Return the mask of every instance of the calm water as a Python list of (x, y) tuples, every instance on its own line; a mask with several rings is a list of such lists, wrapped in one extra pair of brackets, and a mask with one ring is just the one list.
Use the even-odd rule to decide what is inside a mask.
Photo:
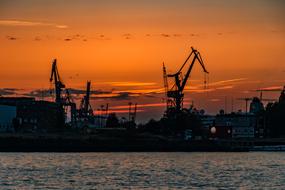
[(285, 152), (253, 152), (251, 153), (0, 153), (0, 188), (3, 189), (144, 189), (142, 188), (151, 189), (157, 188), (162, 189), (270, 189), (285, 189)]

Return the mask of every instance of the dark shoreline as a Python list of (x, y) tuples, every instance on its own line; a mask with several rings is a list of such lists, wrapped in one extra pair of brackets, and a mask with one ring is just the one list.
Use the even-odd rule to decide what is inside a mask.
[(126, 138), (118, 137), (105, 137), (88, 135), (90, 136), (73, 136), (65, 137), (58, 135), (50, 135), (46, 136), (38, 135), (0, 135), (0, 152), (246, 152), (252, 150), (252, 147), (257, 146), (264, 146), (285, 145), (285, 139), (257, 139), (247, 140), (243, 139), (237, 140), (199, 140), (187, 141), (176, 139), (152, 137), (142, 137), (138, 138), (130, 137)]

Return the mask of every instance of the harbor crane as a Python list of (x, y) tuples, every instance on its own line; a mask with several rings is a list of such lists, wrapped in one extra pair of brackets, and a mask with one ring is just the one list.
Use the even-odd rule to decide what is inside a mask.
[[(199, 51), (198, 51), (192, 47), (191, 48), (191, 52), (182, 65), (180, 69), (176, 73), (172, 74), (168, 74), (166, 73), (166, 69), (164, 63), (163, 64), (163, 68), (164, 86), (166, 93), (167, 108), (169, 111), (169, 108), (173, 108), (177, 111), (175, 112), (180, 112), (183, 107), (183, 105), (184, 89), (189, 78), (194, 65), (197, 60), (200, 64), (202, 68), (204, 73), (206, 74), (210, 73), (206, 69)], [(185, 75), (183, 77), (182, 71), (190, 59), (192, 57), (193, 57), (190, 65)], [(168, 81), (169, 77), (170, 78), (174, 78), (174, 84), (169, 90)], [(204, 83), (206, 84), (206, 80)]]
[(86, 89), (86, 93), (84, 97), (83, 97), (81, 101), (79, 113), (81, 115), (79, 116), (86, 117), (90, 115), (92, 116), (93, 114), (93, 110), (90, 103), (90, 93), (91, 85), (91, 81), (87, 81)]
[(56, 103), (61, 104), (63, 103), (63, 98), (61, 96), (62, 89), (66, 87), (65, 86), (61, 80), (57, 67), (57, 61), (58, 60), (54, 59), (52, 65), (51, 75), (50, 78), (50, 82), (53, 82), (54, 81), (55, 88), (55, 92), (56, 96), (55, 101)]
[[(57, 67), (57, 61), (55, 58), (52, 63), (52, 68), (51, 72), (50, 81), (51, 83), (54, 82), (56, 98), (55, 97), (55, 102), (61, 106), (64, 110), (65, 114), (65, 117), (67, 114), (67, 110), (69, 106), (70, 108), (71, 117), (71, 121), (73, 124), (76, 120), (76, 105), (73, 101), (68, 89), (65, 89), (66, 86), (65, 85), (62, 81), (59, 74)], [(62, 96), (62, 92), (64, 88), (65, 90), (65, 96)]]
[(131, 122), (135, 123), (137, 111), (137, 103), (134, 104), (134, 107), (132, 102), (129, 102), (129, 122)]

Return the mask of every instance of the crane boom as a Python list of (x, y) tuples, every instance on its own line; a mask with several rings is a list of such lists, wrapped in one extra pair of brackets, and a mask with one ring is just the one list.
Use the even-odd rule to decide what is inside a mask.
[[(184, 62), (179, 70), (174, 74), (168, 74), (167, 77), (169, 77), (174, 78), (175, 82), (173, 86), (170, 90), (167, 90), (167, 95), (168, 99), (172, 102), (172, 105), (177, 109), (175, 110), (180, 111), (182, 107), (183, 103), (183, 96), (184, 96), (183, 92), (189, 78), (194, 65), (196, 61), (197, 60), (200, 64), (203, 70), (203, 72), (208, 74), (209, 73), (206, 68), (204, 64), (203, 60), (200, 54), (197, 50), (192, 47), (191, 46), (191, 50), (192, 50), (189, 55)], [(184, 77), (182, 77), (182, 71), (190, 59), (192, 57), (193, 57), (192, 61)], [(194, 56), (194, 57), (192, 56), (193, 54)]]
[(206, 69), (204, 65), (203, 61), (199, 52), (192, 47), (190, 48), (192, 48), (192, 52), (193, 52), (195, 56), (185, 76), (181, 86), (181, 87), (183, 91), (186, 84), (191, 72), (193, 67), (196, 60), (197, 59), (201, 66), (203, 70), (203, 72), (208, 74), (209, 73)]

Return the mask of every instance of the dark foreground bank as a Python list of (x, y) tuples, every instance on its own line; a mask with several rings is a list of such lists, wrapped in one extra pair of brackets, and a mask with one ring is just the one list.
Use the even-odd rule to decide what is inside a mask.
[(285, 145), (285, 139), (249, 140), (234, 140), (236, 141), (228, 140), (198, 140), (188, 141), (171, 138), (167, 138), (159, 136), (151, 136), (145, 135), (125, 137), (107, 137), (95, 135), (83, 135), (85, 136), (75, 135), (64, 136), (60, 135), (35, 135), (27, 134), (7, 135), (0, 135), (0, 151), (3, 152), (112, 152), (177, 152), (181, 151), (186, 152), (199, 151), (214, 152), (212, 151), (221, 152), (245, 151), (254, 150), (254, 147), (270, 146), (277, 145)]

